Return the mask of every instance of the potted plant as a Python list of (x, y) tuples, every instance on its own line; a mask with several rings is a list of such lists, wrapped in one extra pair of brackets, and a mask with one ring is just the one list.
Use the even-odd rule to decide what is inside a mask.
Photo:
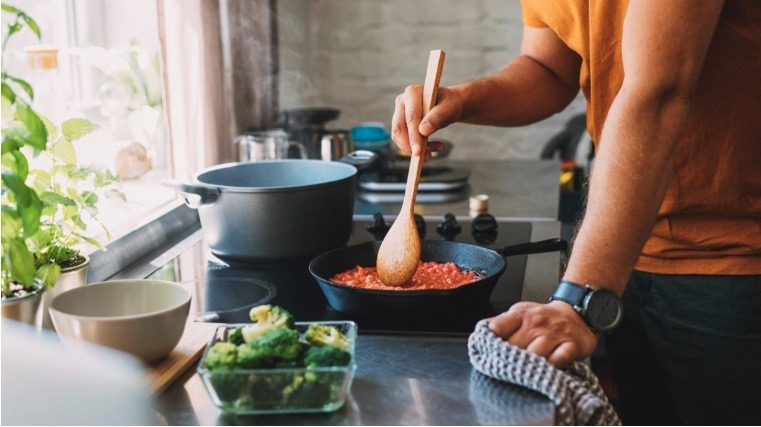
[[(29, 322), (28, 316), (19, 317), (13, 307), (20, 304), (31, 307), (40, 296), (44, 307), (40, 320), (51, 328), (45, 308), (54, 294), (85, 283), (88, 257), (80, 251), (88, 244), (102, 249), (103, 245), (86, 234), (87, 228), (99, 224), (96, 204), (101, 196), (125, 200), (118, 178), (106, 168), (79, 166), (73, 143), (96, 129), (97, 125), (83, 118), (72, 118), (56, 124), (33, 109), (34, 89), (27, 81), (10, 75), (3, 68), (2, 75), (2, 282), (3, 316)], [(2, 46), (4, 54), (8, 39), (26, 26), (40, 38), (40, 30), (35, 21), (22, 11), (4, 3), (1, 9), (12, 16)], [(42, 293), (47, 289), (57, 289), (51, 293)]]

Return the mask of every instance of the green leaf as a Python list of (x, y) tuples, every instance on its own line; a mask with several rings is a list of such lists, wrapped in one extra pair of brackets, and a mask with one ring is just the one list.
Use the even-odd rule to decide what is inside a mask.
[(38, 40), (41, 40), (41, 32), (39, 27), (35, 20), (25, 14), (19, 16), (21, 16), (21, 17), (26, 23), (29, 27), (37, 36)]
[(68, 206), (76, 206), (76, 202), (70, 198), (61, 195), (56, 193), (50, 192), (45, 192), (40, 195), (40, 199), (44, 204), (49, 206), (58, 204)]
[(6, 171), (2, 173), (2, 180), (6, 185), (16, 196), (17, 210), (21, 219), (24, 231), (24, 236), (28, 237), (34, 234), (39, 228), (42, 205), (35, 191), (28, 187), (26, 185), (19, 175), (13, 172)]
[(8, 257), (8, 265), (11, 273), (12, 279), (24, 285), (28, 286), (32, 285), (35, 277), (35, 263), (33, 254), (28, 249), (21, 239), (12, 239), (9, 243), (9, 249), (7, 253)]
[(21, 179), (25, 181), (28, 175), (29, 169), (28, 162), (25, 156), (19, 151), (11, 151), (11, 155), (14, 157), (16, 166), (16, 171)]
[(2, 93), (2, 97), (7, 98), (10, 102), (14, 103), (16, 98), (15, 94), (12, 89), (8, 85), (3, 82), (1, 85)]
[(6, 39), (16, 32), (20, 31), (23, 27), (20, 23), (16, 22), (12, 24), (8, 25), (8, 33), (6, 37)]
[(7, 12), (15, 14), (19, 14), (23, 13), (22, 11), (10, 5), (3, 3), (2, 6), (2, 10)]
[(29, 195), (30, 201), (28, 205), (24, 206), (19, 205), (18, 207), (24, 229), (24, 236), (28, 237), (36, 233), (39, 228), (41, 215), (42, 205), (36, 193), (30, 190)]
[(28, 95), (31, 101), (32, 100), (34, 99), (34, 91), (32, 87), (29, 83), (22, 79), (13, 76), (7, 75), (6, 76), (7, 78), (14, 82), (22, 88)]
[(83, 202), (88, 205), (92, 205), (96, 204), (99, 199), (97, 195), (93, 192), (89, 192), (91, 193), (88, 193)]
[(49, 173), (43, 170), (34, 170), (33, 173), (34, 180), (33, 181), (33, 187), (38, 191), (49, 188), (51, 184), (51, 177)]
[(3, 129), (2, 154), (18, 150), (22, 146), (24, 145), (24, 142), (27, 137), (28, 133), (25, 128), (19, 127), (11, 127), (6, 129)]
[(61, 130), (65, 138), (71, 141), (77, 140), (89, 134), (98, 128), (98, 125), (84, 118), (72, 118), (62, 123)]
[(76, 164), (76, 152), (74, 147), (71, 141), (64, 138), (60, 138), (53, 144), (52, 153), (53, 157), (58, 161), (65, 164), (72, 165)]
[(88, 243), (97, 248), (103, 250), (105, 249), (105, 246), (100, 242), (87, 236), (79, 235), (79, 237)]
[[(20, 221), (16, 218), (16, 212), (10, 209), (3, 209), (2, 214), (2, 224), (0, 225), (2, 230), (2, 237), (7, 239), (11, 239), (15, 238), (19, 236), (21, 232), (21, 225)], [(3, 206), (4, 208), (7, 206)]]
[(48, 132), (39, 116), (24, 102), (18, 102), (16, 109), (16, 115), (17, 119), (24, 123), (29, 134), (27, 138), (26, 143), (37, 150), (44, 151), (46, 146)]
[(57, 280), (60, 275), (61, 271), (61, 267), (57, 264), (48, 262), (39, 267), (37, 271), (37, 278), (43, 281), (47, 287), (51, 287), (55, 285)]

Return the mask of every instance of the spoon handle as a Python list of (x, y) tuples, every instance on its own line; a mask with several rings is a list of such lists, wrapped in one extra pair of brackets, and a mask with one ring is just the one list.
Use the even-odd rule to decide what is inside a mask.
[[(439, 49), (430, 51), (426, 75), (423, 89), (422, 112), (422, 117), (425, 117), (434, 105), (437, 99), (439, 86), (445, 57), (445, 52)], [(420, 155), (412, 155), (410, 161), (409, 169), (402, 209), (411, 212), (413, 211), (422, 170), (423, 162)], [(427, 136), (423, 140), (423, 150), (426, 150)]]

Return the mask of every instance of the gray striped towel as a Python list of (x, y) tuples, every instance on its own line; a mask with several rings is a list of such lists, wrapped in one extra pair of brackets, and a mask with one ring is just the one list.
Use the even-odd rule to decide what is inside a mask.
[(555, 425), (621, 425), (621, 421), (605, 395), (595, 375), (585, 364), (578, 361), (561, 370), (557, 369), (544, 358), (512, 345), (502, 339), (489, 330), (487, 318), (478, 323), (468, 342), (470, 360), (475, 369), (484, 375), (533, 390), (547, 396), (555, 405)]

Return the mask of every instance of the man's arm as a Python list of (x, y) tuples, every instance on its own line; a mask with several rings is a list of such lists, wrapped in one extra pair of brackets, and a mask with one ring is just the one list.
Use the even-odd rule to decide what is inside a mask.
[(520, 55), (492, 76), (447, 88), (440, 88), (436, 104), (426, 116), (422, 118), (422, 85), (412, 85), (407, 87), (404, 94), (398, 96), (391, 127), (393, 140), (405, 152), (420, 153), (422, 138), (455, 122), (501, 126), (518, 126), (536, 122), (563, 110), (575, 97), (579, 89), (580, 57), (563, 43), (551, 29), (525, 27)]
[[(591, 181), (584, 222), (575, 241), (573, 252), (563, 279), (583, 284), (588, 283), (609, 288), (621, 295), (654, 223), (673, 169), (674, 154), (688, 113), (690, 96), (699, 76), (723, 4), (723, 0), (674, 0), (666, 2), (654, 0), (638, 0), (630, 2), (624, 26), (622, 50), (625, 73), (623, 85), (609, 111), (601, 138)], [(546, 357), (558, 367), (592, 354), (596, 340), (590, 341), (591, 333), (584, 325), (581, 331), (579, 317), (566, 303), (555, 301), (548, 304), (518, 304), (492, 321), (492, 329), (510, 342)]]

